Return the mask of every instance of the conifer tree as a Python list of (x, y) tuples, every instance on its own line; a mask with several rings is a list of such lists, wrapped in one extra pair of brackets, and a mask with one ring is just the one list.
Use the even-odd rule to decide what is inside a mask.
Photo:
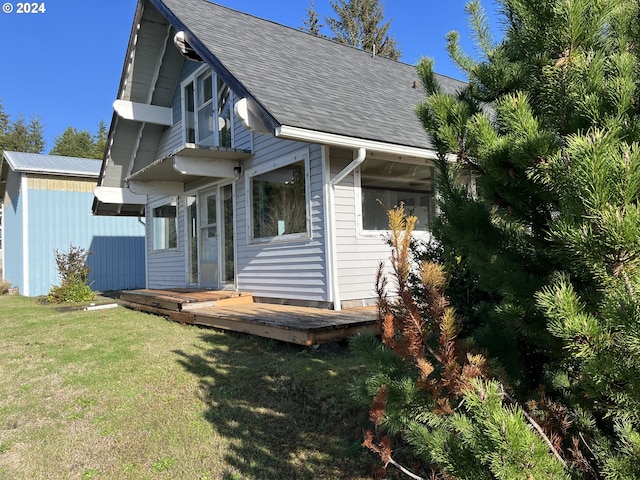
[(5, 117), (6, 124), (5, 132), (2, 138), (2, 143), (0, 150), (34, 153), (41, 153), (44, 147), (43, 127), (39, 117), (35, 116), (27, 123), (23, 115), (19, 115), (15, 121), (11, 122), (7, 114)]
[(336, 13), (336, 17), (330, 17), (326, 19), (336, 41), (359, 48), (368, 52), (374, 52), (378, 55), (396, 60), (400, 58), (401, 52), (395, 39), (389, 35), (391, 21), (384, 22), (384, 9), (378, 0), (331, 0), (331, 6)]
[(99, 125), (97, 134), (93, 135), (87, 130), (80, 130), (70, 126), (60, 135), (56, 137), (54, 145), (49, 153), (52, 155), (59, 155), (84, 158), (102, 159), (106, 142), (107, 130), (103, 121)]
[(105, 122), (102, 119), (99, 123), (97, 133), (93, 136), (94, 148), (94, 152), (90, 158), (101, 159), (103, 158), (105, 152), (108, 135), (108, 130)]
[(315, 5), (313, 0), (311, 0), (310, 6), (307, 10), (307, 18), (303, 22), (303, 27), (300, 29), (315, 36), (324, 37), (324, 36), (321, 32), (321, 30), (324, 25), (320, 23), (320, 19), (318, 14), (315, 9)]
[(9, 115), (5, 112), (3, 103), (0, 98), (0, 145), (4, 145), (4, 139), (8, 132), (9, 124)]
[[(468, 77), (468, 86), (454, 96), (441, 93), (434, 79), (431, 60), (423, 60), (418, 68), (429, 97), (417, 110), (438, 151), (440, 214), (433, 231), (450, 260), (447, 271), (456, 272), (451, 264), (463, 264), (474, 284), (472, 308), (465, 308), (460, 340), (484, 351), (494, 367), (487, 380), (504, 386), (503, 402), (510, 397), (540, 426), (539, 435), (554, 447), (548, 454), (560, 459), (566, 473), (575, 478), (640, 479), (640, 217), (640, 85), (637, 79), (640, 72), (640, 5), (623, 0), (501, 0), (505, 38), (495, 43), (478, 1), (466, 6), (482, 58), (478, 61), (461, 51), (457, 33), (449, 34), (449, 53)], [(438, 471), (464, 478), (540, 478), (514, 468), (518, 463), (510, 445), (501, 457), (504, 467), (479, 477), (473, 467), (490, 453), (484, 440), (503, 430), (490, 422), (493, 406), (469, 400), (477, 386), (464, 390), (459, 410), (467, 414), (464, 423), (430, 417), (432, 396), (409, 396), (411, 408), (389, 431), (403, 434), (418, 454), (431, 448), (427, 436), (447, 432), (464, 441), (470, 456), (429, 458)], [(393, 412), (402, 396), (387, 394), (383, 412)], [(416, 305), (429, 304), (415, 288)], [(450, 289), (460, 288), (459, 279), (452, 275)], [(427, 435), (413, 436), (415, 422)], [(471, 415), (469, 402), (483, 413)], [(485, 433), (465, 437), (465, 432)]]

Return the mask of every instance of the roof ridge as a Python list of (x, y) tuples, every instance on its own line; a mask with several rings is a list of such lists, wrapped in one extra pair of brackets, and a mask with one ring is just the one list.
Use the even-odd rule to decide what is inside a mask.
[[(338, 46), (349, 48), (356, 51), (361, 52), (370, 56), (390, 61), (399, 64), (411, 67), (415, 67), (415, 64), (411, 64), (404, 61), (392, 59), (384, 56), (376, 55), (371, 52), (367, 52), (361, 48), (351, 45), (339, 42), (329, 37), (315, 35), (301, 29), (301, 27), (294, 27), (266, 18), (246, 12), (209, 0), (194, 0), (219, 7), (236, 13), (245, 16), (273, 24), (279, 27), (285, 28), (316, 39), (326, 41)], [(438, 75), (456, 80), (455, 78), (439, 74)]]

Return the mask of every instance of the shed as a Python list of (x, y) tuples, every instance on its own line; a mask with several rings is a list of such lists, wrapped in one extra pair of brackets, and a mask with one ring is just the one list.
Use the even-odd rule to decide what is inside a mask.
[(2, 268), (4, 278), (19, 288), (21, 295), (38, 296), (47, 294), (52, 286), (59, 283), (54, 251), (68, 251), (71, 245), (89, 250), (88, 262), (91, 286), (94, 291), (105, 291), (140, 288), (146, 285), (144, 234), (145, 230), (142, 220), (134, 217), (99, 217), (91, 215), (91, 205), (102, 161), (89, 159), (4, 151), (0, 163), (0, 197), (3, 201), (3, 214), (2, 243), (4, 252)]

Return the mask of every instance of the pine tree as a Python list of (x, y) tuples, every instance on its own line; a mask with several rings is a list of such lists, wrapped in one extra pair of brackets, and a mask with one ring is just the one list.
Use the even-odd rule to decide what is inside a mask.
[[(471, 344), (460, 340), (460, 318), (444, 294), (447, 278), (443, 266), (429, 261), (415, 261), (412, 237), (417, 217), (405, 216), (402, 206), (389, 211), (392, 280), (396, 299), (392, 301), (388, 296), (389, 281), (381, 264), (377, 278), (378, 308), (382, 344), (372, 336), (357, 336), (351, 344), (354, 351), (369, 368), (370, 375), (357, 386), (356, 398), (371, 401), (370, 416), (374, 429), (366, 432), (363, 445), (379, 455), (384, 467), (378, 473), (381, 478), (390, 464), (414, 479), (432, 478), (515, 479), (568, 479), (564, 461), (543, 429), (508, 393), (498, 371), (493, 371), (486, 357)], [(395, 446), (402, 439), (413, 447), (414, 455), (428, 468), (423, 473), (415, 460), (410, 461), (415, 471), (411, 471), (398, 460)]]
[(4, 138), (8, 134), (9, 122), (9, 115), (5, 112), (3, 103), (0, 98), (0, 150), (2, 150), (2, 145), (4, 145)]
[(108, 136), (108, 132), (106, 124), (104, 121), (100, 121), (97, 133), (93, 136), (94, 147), (94, 151), (93, 155), (88, 158), (102, 159), (105, 153), (106, 145)]
[(44, 147), (43, 128), (38, 116), (34, 116), (27, 125), (24, 115), (19, 115), (15, 122), (10, 122), (8, 116), (5, 116), (8, 123), (1, 148), (2, 150), (33, 153), (41, 153)]
[(384, 14), (383, 7), (378, 0), (332, 0), (331, 5), (337, 16), (326, 19), (336, 41), (359, 48), (368, 52), (373, 52), (377, 55), (396, 60), (400, 58), (401, 52), (395, 39), (388, 33), (391, 25), (390, 21), (384, 23)]
[(322, 37), (326, 37), (321, 33), (321, 29), (325, 26), (320, 23), (320, 19), (315, 9), (314, 1), (311, 0), (310, 6), (307, 10), (307, 18), (303, 22), (303, 27), (300, 29), (315, 36)]
[[(640, 5), (623, 0), (501, 0), (505, 37), (498, 43), (492, 39), (483, 10), (477, 1), (466, 6), (482, 58), (478, 61), (461, 51), (457, 33), (449, 34), (449, 53), (468, 77), (468, 86), (454, 96), (441, 93), (427, 59), (417, 67), (429, 98), (416, 109), (438, 152), (440, 213), (433, 232), (443, 247), (446, 271), (455, 272), (459, 263), (469, 272), (463, 285), (452, 276), (449, 291), (467, 287), (474, 281), (472, 308), (466, 305), (457, 342), (483, 350), (493, 368), (485, 382), (499, 382), (518, 408), (536, 422), (540, 438), (550, 441), (549, 458), (559, 458), (565, 473), (575, 478), (640, 478), (640, 301), (640, 85), (637, 80), (640, 69)], [(463, 400), (446, 419), (432, 417), (434, 395), (398, 395), (391, 387), (398, 384), (394, 378), (384, 401), (371, 389), (367, 394), (384, 405), (385, 420), (401, 405), (411, 405), (387, 431), (401, 433), (417, 454), (435, 465), (436, 471), (462, 478), (547, 478), (529, 475), (513, 454), (517, 445), (486, 447), (486, 441), (509, 427), (496, 424), (489, 386), (481, 402), (472, 399), (480, 380), (462, 392)], [(424, 456), (433, 449), (429, 437), (463, 440), (463, 455)], [(476, 466), (498, 449), (502, 468), (478, 477)], [(429, 305), (419, 288), (413, 290), (415, 305)], [(402, 328), (395, 326), (393, 338), (402, 337)], [(400, 368), (387, 358), (386, 368)], [(421, 435), (411, 434), (418, 423)], [(526, 442), (523, 430), (515, 436)], [(451, 296), (454, 308), (460, 300)], [(448, 442), (450, 452), (458, 446)], [(464, 413), (464, 421), (453, 420)]]
[(70, 126), (60, 135), (56, 137), (54, 145), (49, 153), (52, 155), (58, 155), (83, 158), (90, 158), (101, 159), (104, 153), (104, 149), (106, 145), (106, 137), (107, 133), (105, 124), (101, 121), (96, 136), (92, 135), (88, 130), (80, 130)]
[(41, 121), (39, 116), (36, 115), (31, 119), (27, 128), (28, 134), (28, 146), (26, 151), (34, 153), (41, 153), (45, 147), (44, 134), (44, 128)]

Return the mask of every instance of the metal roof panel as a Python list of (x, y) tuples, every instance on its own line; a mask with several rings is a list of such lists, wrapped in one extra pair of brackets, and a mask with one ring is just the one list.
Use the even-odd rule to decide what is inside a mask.
[(100, 160), (62, 156), (18, 152), (4, 151), (3, 156), (11, 169), (16, 172), (33, 173), (47, 175), (61, 175), (68, 176), (97, 178), (100, 172), (101, 164)]

